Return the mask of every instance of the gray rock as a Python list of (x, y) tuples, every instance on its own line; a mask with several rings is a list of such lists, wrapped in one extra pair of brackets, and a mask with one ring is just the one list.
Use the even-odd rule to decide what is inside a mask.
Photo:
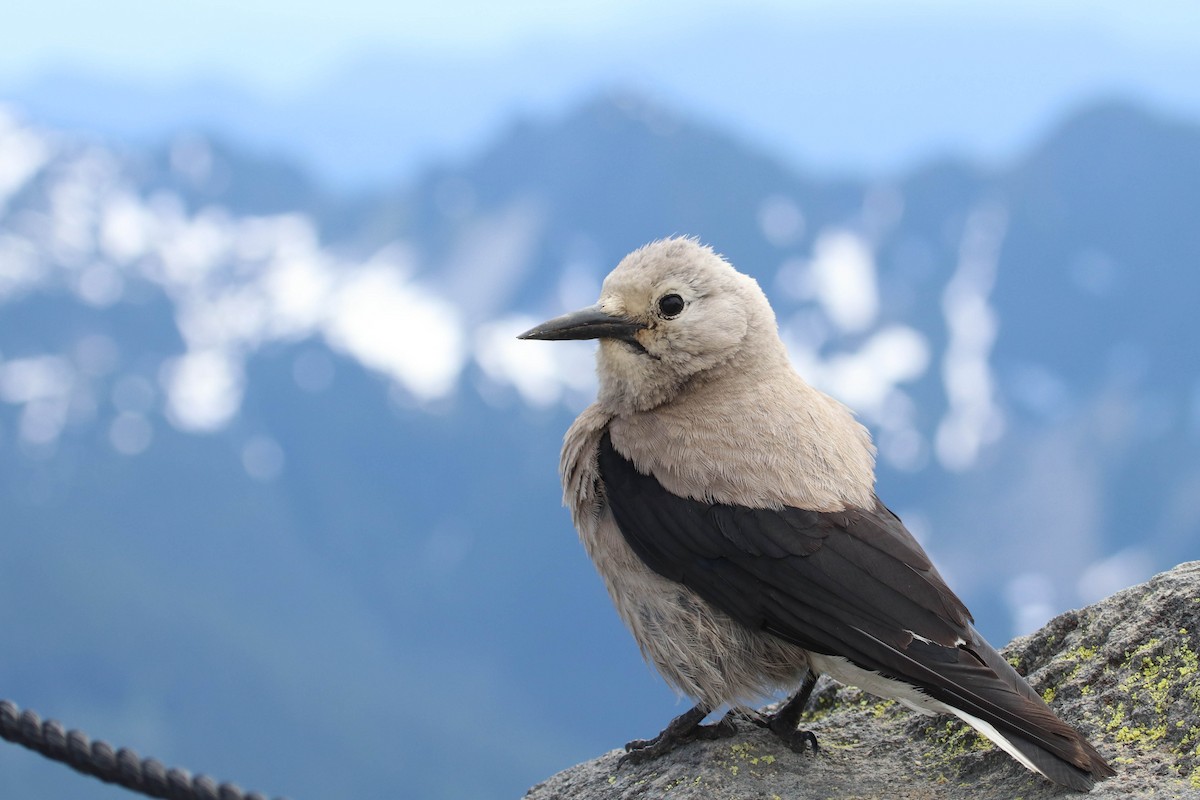
[[(896, 705), (822, 679), (804, 725), (818, 736), (821, 753), (796, 754), (756, 726), (743, 722), (733, 738), (689, 744), (648, 765), (618, 765), (619, 749), (569, 769), (530, 789), (525, 800), (622, 800), (626, 798), (715, 798), (747, 800), (954, 798), (1029, 800), (1071, 794), (1031, 773), (953, 718), (921, 717)], [(1084, 732), (1118, 771), (1118, 776), (1098, 784), (1090, 796), (1110, 798), (1200, 799), (1200, 563), (1188, 562), (1088, 608), (1060, 615), (1035, 634), (1015, 640), (1002, 652), (1061, 716)]]

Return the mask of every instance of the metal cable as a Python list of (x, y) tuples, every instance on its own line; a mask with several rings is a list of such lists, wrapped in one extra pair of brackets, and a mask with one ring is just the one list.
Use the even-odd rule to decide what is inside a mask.
[(79, 730), (65, 730), (61, 723), (53, 720), (44, 721), (32, 710), (21, 711), (17, 705), (7, 700), (0, 700), (0, 738), (37, 752), (50, 759), (64, 763), (82, 773), (150, 797), (171, 800), (267, 800), (266, 796), (256, 792), (245, 793), (235, 784), (217, 782), (206, 775), (193, 775), (187, 770), (176, 768), (167, 769), (160, 761), (152, 758), (141, 759), (134, 750), (126, 748), (114, 749), (110, 744), (99, 740), (94, 741)]

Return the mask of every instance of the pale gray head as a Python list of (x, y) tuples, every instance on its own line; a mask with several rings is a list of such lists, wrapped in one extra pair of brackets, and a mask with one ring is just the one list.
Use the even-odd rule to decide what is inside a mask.
[(762, 362), (786, 360), (770, 305), (755, 280), (738, 272), (712, 249), (690, 238), (673, 238), (654, 242), (626, 256), (605, 279), (598, 304), (551, 320), (519, 336), (526, 340), (600, 339), (597, 358), (601, 402), (614, 412), (646, 410), (673, 399), (685, 385), (699, 377), (711, 377), (730, 369), (744, 370)]

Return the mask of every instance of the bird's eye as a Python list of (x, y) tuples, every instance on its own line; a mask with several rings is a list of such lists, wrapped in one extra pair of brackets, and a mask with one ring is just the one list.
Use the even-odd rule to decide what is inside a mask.
[(661, 314), (666, 318), (672, 318), (680, 314), (683, 310), (685, 306), (685, 302), (681, 296), (677, 294), (666, 294), (658, 302), (658, 308)]

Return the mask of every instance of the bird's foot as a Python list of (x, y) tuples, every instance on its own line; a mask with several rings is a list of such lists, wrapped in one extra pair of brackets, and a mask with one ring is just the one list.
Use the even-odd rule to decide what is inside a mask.
[(650, 739), (632, 741), (625, 745), (626, 753), (620, 758), (620, 763), (642, 764), (655, 759), (688, 742), (700, 740), (712, 740), (729, 737), (736, 733), (736, 727), (733, 720), (733, 712), (729, 712), (718, 722), (707, 725), (700, 724), (709, 711), (703, 706), (697, 706), (672, 720), (661, 733)]
[(810, 672), (798, 692), (771, 715), (756, 714), (752, 717), (753, 721), (760, 726), (766, 728), (780, 738), (788, 748), (798, 753), (803, 753), (809, 745), (814, 753), (820, 752), (816, 736), (810, 731), (798, 729), (799, 721), (815, 685), (817, 675)]
[(814, 754), (820, 751), (819, 745), (815, 734), (810, 731), (797, 728), (794, 722), (789, 723), (779, 719), (778, 713), (762, 719), (764, 726), (782, 740), (787, 747), (797, 753), (803, 753), (810, 745)]

